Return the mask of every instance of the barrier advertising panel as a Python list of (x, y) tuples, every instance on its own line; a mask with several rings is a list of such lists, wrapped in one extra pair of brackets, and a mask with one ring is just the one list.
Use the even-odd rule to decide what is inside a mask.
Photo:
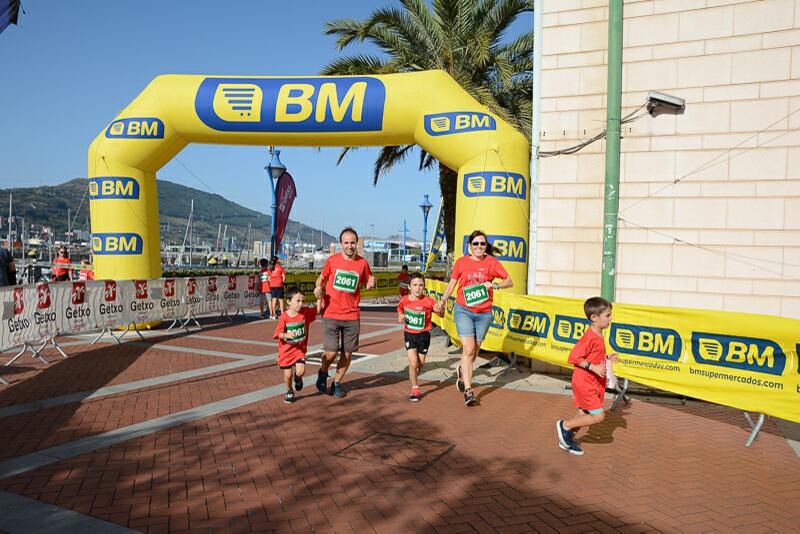
[[(754, 411), (800, 422), (800, 369), (798, 365), (798, 347), (800, 343), (800, 320), (752, 314), (636, 305), (614, 304), (612, 325), (605, 332), (607, 351), (619, 353), (619, 360), (614, 369), (616, 375), (648, 386), (750, 411)], [(553, 297), (513, 295), (497, 291), (494, 298), (491, 326), (482, 345), (485, 350), (509, 352), (566, 367), (569, 352), (590, 325), (583, 312), (583, 300)], [(451, 297), (445, 305), (445, 318), (434, 317), (434, 322), (443, 327), (453, 339), (458, 339), (452, 313), (455, 299)], [(443, 282), (427, 281), (428, 292), (435, 299), (440, 298), (446, 286)]]

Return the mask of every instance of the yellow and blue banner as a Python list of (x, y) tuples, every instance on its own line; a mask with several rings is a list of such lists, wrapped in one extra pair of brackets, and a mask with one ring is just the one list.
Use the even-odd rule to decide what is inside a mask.
[(461, 239), (480, 228), (504, 254), (498, 257), (517, 284), (512, 293), (526, 288), (530, 189), (529, 182), (530, 144), (524, 136), (469, 95), (443, 70), (370, 76), (271, 76), (162, 75), (156, 78), (98, 134), (89, 148), (88, 169), (94, 262), (98, 279), (153, 279), (161, 276), (160, 233), (156, 173), (189, 143), (202, 143), (265, 146), (364, 146), (417, 144), (447, 167), (458, 171), (454, 228), (456, 257), (462, 256)]
[(427, 272), (433, 264), (437, 256), (445, 237), (445, 223), (443, 205), (443, 198), (440, 198), (439, 208), (437, 216), (437, 223), (433, 238), (431, 242), (430, 249), (426, 258), (426, 263), (423, 269), (423, 272)]
[[(800, 365), (798, 361), (800, 346), (800, 320), (752, 314), (625, 304), (614, 304), (612, 324), (605, 332), (607, 351), (620, 355), (614, 370), (617, 375), (644, 385), (720, 404), (800, 422)], [(497, 290), (494, 296), (492, 325), (481, 347), (488, 351), (509, 352), (566, 367), (569, 352), (590, 325), (583, 312), (583, 300), (531, 295), (515, 295)], [(445, 318), (433, 318), (452, 338), (458, 339), (452, 314), (454, 301), (452, 297), (445, 307)], [(446, 286), (444, 282), (429, 280), (427, 284), (428, 293), (434, 298), (440, 298)]]

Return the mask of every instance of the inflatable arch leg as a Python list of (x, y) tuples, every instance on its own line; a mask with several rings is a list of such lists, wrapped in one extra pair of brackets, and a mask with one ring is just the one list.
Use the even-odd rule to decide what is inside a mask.
[(167, 75), (158, 77), (93, 140), (89, 152), (90, 202), (94, 263), (98, 278), (130, 279), (160, 277), (161, 267), (156, 172), (190, 142), (248, 145), (331, 146), (361, 146), (418, 144), (449, 167), (459, 171), (455, 234), (457, 257), (465, 253), (466, 236), (477, 227), (485, 231), (497, 249), (497, 255), (515, 281), (514, 292), (525, 292), (528, 261), (529, 145), (524, 136), (472, 98), (442, 70), (380, 76), (324, 77), (228, 77), (193, 75)]

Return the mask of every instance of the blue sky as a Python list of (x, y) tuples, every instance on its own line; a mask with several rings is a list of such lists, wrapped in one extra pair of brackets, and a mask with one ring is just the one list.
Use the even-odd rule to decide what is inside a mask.
[[(158, 74), (277, 75), (314, 75), (329, 62), (342, 54), (334, 47), (334, 38), (321, 34), (326, 21), (347, 17), (363, 19), (378, 6), (396, 4), (390, 0), (302, 1), (253, 1), (157, 0), (130, 2), (99, 0), (64, 1), (24, 0), (19, 26), (10, 26), (0, 36), (0, 100), (4, 103), (0, 119), (0, 188), (55, 184), (87, 174), (86, 155), (90, 141)], [(418, 206), (426, 192), (437, 207), (439, 195), (436, 172), (419, 172), (415, 155), (382, 179), (377, 187), (372, 186), (373, 163), (378, 148), (358, 149), (336, 167), (339, 149), (281, 147), (281, 158), (295, 179), (299, 193), (290, 218), (318, 228), (322, 217), (324, 229), (334, 235), (344, 225), (354, 225), (364, 236), (370, 233), (370, 223), (379, 237), (398, 232), (406, 218), (411, 235), (422, 238), (422, 216)], [(267, 213), (271, 200), (264, 169), (268, 155), (264, 147), (189, 145), (177, 158), (209, 187), (202, 184), (174, 159), (160, 171), (157, 177), (216, 193), (250, 208)], [(370, 49), (363, 46), (345, 50), (347, 54)], [(532, 24), (532, 14), (514, 28)]]

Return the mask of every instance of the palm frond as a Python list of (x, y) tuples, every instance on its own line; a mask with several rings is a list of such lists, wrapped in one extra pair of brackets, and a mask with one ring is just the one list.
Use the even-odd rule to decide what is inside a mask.
[(505, 31), (514, 21), (517, 17), (523, 13), (533, 11), (533, 0), (498, 0), (483, 20), (482, 26), (494, 36), (494, 42), (499, 42), (503, 36)]
[(386, 61), (380, 57), (363, 54), (346, 56), (335, 59), (320, 71), (320, 75), (355, 75), (384, 74), (394, 72)]
[(358, 147), (343, 147), (337, 159), (336, 164), (338, 166), (346, 156), (346, 155), (352, 151), (356, 151)]
[(416, 145), (386, 146), (382, 147), (378, 157), (375, 162), (374, 167), (373, 185), (377, 185), (379, 179), (382, 175), (386, 174), (396, 165), (402, 162), (408, 156), (410, 152)]
[(430, 170), (434, 165), (437, 161), (433, 156), (424, 149), (420, 149), (420, 155), (419, 170)]
[(325, 23), (324, 35), (337, 35), (336, 43), (339, 50), (343, 49), (351, 43), (364, 40), (363, 33), (363, 23), (353, 18), (339, 19)]
[(441, 22), (431, 11), (425, 0), (400, 0), (401, 5), (405, 7), (410, 17), (416, 21), (418, 27), (427, 34), (427, 39), (431, 42), (431, 51), (436, 51), (440, 50), (444, 42), (444, 35)]

